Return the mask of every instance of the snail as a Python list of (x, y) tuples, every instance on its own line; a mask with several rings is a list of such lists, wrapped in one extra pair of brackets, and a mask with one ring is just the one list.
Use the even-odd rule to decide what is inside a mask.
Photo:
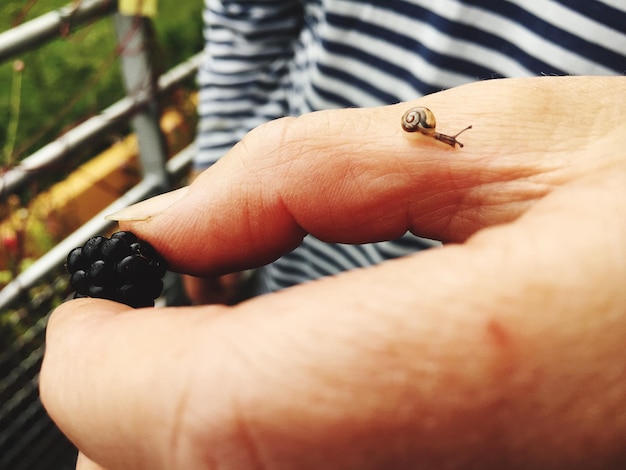
[(435, 130), (436, 126), (436, 120), (432, 111), (425, 107), (415, 107), (410, 109), (402, 115), (401, 125), (403, 130), (407, 132), (418, 132), (424, 135), (432, 137), (453, 147), (458, 145), (463, 148), (463, 144), (456, 139), (459, 135), (472, 127), (471, 125), (465, 128), (456, 134), (452, 136), (440, 133)]

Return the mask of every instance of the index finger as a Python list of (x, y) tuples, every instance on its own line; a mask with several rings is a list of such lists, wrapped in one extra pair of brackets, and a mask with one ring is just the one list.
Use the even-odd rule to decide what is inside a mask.
[[(307, 232), (327, 242), (360, 243), (396, 238), (408, 230), (418, 235), (445, 241), (462, 241), (483, 227), (512, 221), (555, 187), (607, 164), (614, 155), (598, 143), (622, 124), (618, 112), (608, 114), (600, 97), (623, 85), (623, 80), (607, 78), (602, 84), (574, 77), (528, 80), (500, 80), (461, 87), (426, 97), (420, 101), (378, 108), (338, 110), (313, 113), (301, 117), (278, 120), (255, 129), (226, 156), (197, 179), (189, 188), (143, 203), (117, 215), (124, 229), (132, 230), (159, 248), (175, 269), (197, 274), (238, 269), (266, 263), (296, 247)], [(399, 122), (406, 109), (417, 104), (427, 106), (437, 115), (437, 130), (451, 135), (470, 124), (474, 127), (463, 135), (464, 149), (454, 148), (425, 135), (410, 136), (403, 131)], [(585, 106), (590, 115), (604, 113), (603, 127), (590, 126), (570, 109)]]

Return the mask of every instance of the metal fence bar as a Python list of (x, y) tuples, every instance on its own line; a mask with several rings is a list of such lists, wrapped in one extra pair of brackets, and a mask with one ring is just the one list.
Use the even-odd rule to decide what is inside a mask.
[[(48, 168), (59, 164), (72, 152), (86, 143), (101, 136), (121, 122), (128, 119), (144, 107), (151, 97), (144, 94), (127, 96), (105, 109), (100, 114), (90, 118), (24, 159), (17, 165), (0, 176), (0, 200), (5, 198), (36, 177)], [(198, 53), (161, 76), (158, 81), (158, 93), (164, 93), (181, 81), (192, 76), (197, 70), (202, 58), (202, 53)]]
[(114, 16), (120, 54), (120, 62), (123, 81), (128, 94), (133, 95), (139, 94), (140, 99), (145, 99), (146, 104), (132, 117), (131, 122), (138, 140), (140, 159), (144, 176), (152, 176), (160, 179), (162, 191), (169, 187), (168, 177), (165, 167), (167, 152), (165, 140), (160, 127), (160, 119), (159, 104), (156, 99), (157, 91), (157, 81), (155, 72), (151, 65), (152, 47), (153, 43), (148, 19), (140, 16), (128, 16), (118, 13)]
[(159, 92), (164, 93), (170, 90), (171, 88), (190, 77), (194, 77), (204, 59), (204, 52), (199, 52), (189, 58), (188, 59), (172, 68), (160, 76), (157, 80)]
[(190, 144), (169, 160), (166, 164), (166, 166), (168, 173), (172, 179), (177, 180), (184, 176), (191, 165), (196, 151), (196, 147), (195, 144)]
[(90, 118), (43, 147), (0, 176), (0, 200), (17, 191), (21, 187), (38, 176), (45, 170), (62, 162), (70, 153), (103, 134), (124, 120), (129, 118), (133, 112), (144, 104), (139, 100), (127, 96), (104, 110), (100, 114)]
[(74, 7), (70, 5), (40, 16), (21, 25), (0, 34), (0, 63), (23, 52), (34, 48), (52, 39), (61, 35), (61, 31), (64, 25), (80, 25), (100, 16), (113, 12), (117, 6), (117, 0), (82, 0)]

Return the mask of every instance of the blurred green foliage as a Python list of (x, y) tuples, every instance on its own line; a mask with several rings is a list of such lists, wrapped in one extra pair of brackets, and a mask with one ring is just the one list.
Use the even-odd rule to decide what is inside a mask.
[[(69, 35), (57, 39), (34, 51), (27, 52), (5, 63), (0, 63), (0, 167), (6, 167), (27, 156), (60, 134), (64, 129), (93, 115), (122, 97), (123, 90), (115, 53), (115, 33), (111, 16), (70, 31)], [(175, 0), (159, 0), (159, 12), (154, 21), (159, 51), (158, 56), (160, 70), (165, 70), (202, 49), (202, 0), (179, 1)], [(0, 5), (0, 32), (68, 4), (71, 0), (1, 0)]]

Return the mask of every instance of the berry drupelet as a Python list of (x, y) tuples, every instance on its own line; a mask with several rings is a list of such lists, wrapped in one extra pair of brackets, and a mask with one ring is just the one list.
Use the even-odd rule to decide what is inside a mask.
[(141, 240), (130, 231), (118, 231), (109, 238), (101, 236), (92, 237), (82, 246), (71, 250), (67, 258), (66, 267), (70, 275), (70, 284), (75, 290), (74, 298), (91, 297), (107, 299), (123, 303), (135, 308), (154, 306), (154, 300), (161, 294), (163, 287), (162, 278), (167, 269), (165, 261), (148, 242)]

